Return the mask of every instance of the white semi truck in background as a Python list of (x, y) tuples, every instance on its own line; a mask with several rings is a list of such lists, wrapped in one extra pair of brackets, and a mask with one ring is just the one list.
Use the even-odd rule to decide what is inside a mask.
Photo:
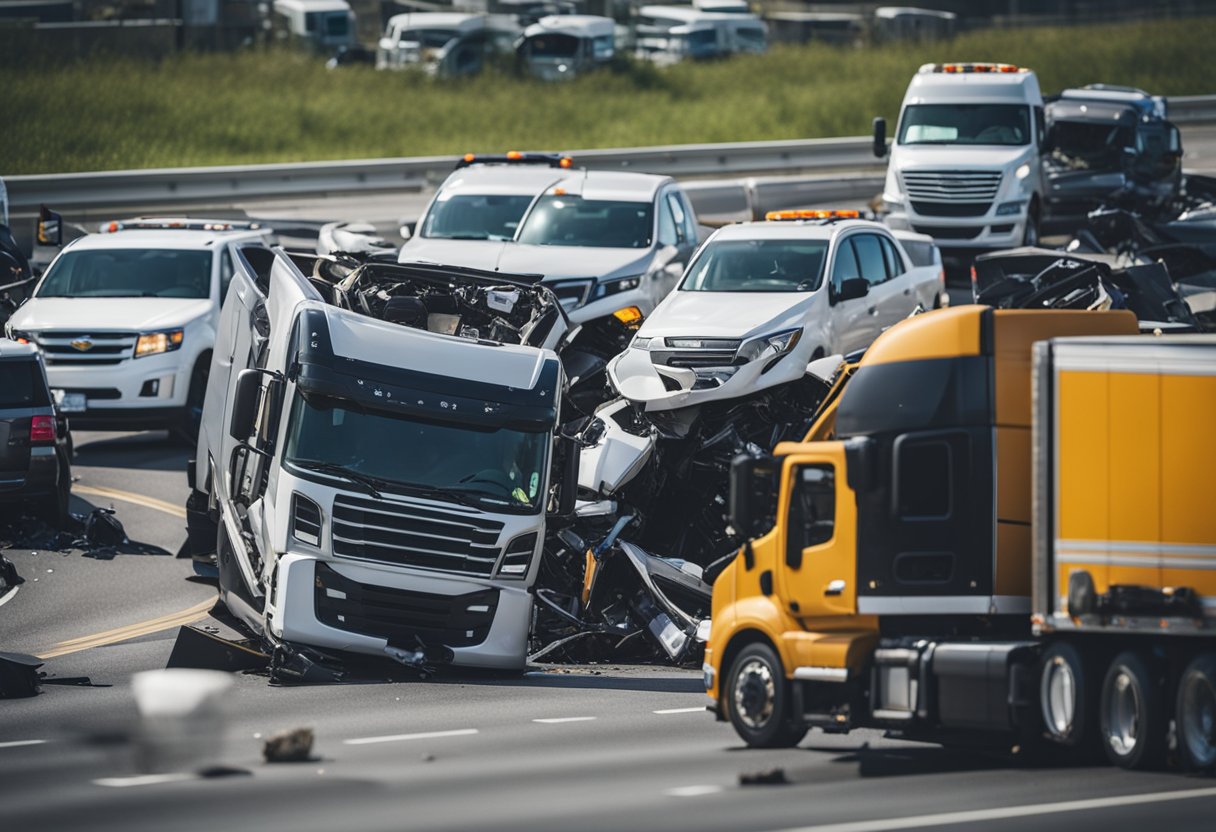
[(557, 298), (533, 279), (440, 266), (350, 262), (248, 248), (243, 254), (222, 312), (187, 508), (193, 555), (215, 551), (222, 600), (270, 648), (303, 646), (339, 654), (386, 656), (410, 665), (446, 664), (511, 669), (523, 668), (547, 508), (572, 508), (576, 477), (576, 455), (555, 439), (565, 375), (554, 351), (569, 326)]
[(882, 199), (888, 225), (930, 235), (943, 248), (979, 250), (1037, 244), (1043, 199), (1041, 155), (1045, 137), (1044, 106), (1037, 78), (1031, 70), (1007, 64), (983, 63), (924, 64), (913, 78), (905, 94), (894, 139), (888, 149), (885, 118), (874, 120), (874, 155), (890, 157)]

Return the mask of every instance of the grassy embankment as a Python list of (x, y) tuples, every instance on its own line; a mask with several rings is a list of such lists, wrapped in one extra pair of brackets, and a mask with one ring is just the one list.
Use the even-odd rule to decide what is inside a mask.
[(1138, 86), (1156, 93), (1180, 95), (1214, 92), (1209, 57), (1216, 21), (1194, 20), (1068, 28), (979, 31), (948, 42), (848, 49), (817, 45), (776, 47), (766, 54), (709, 64), (685, 64), (663, 71), (636, 65), (583, 77), (570, 84), (552, 85), (493, 73), (455, 83), (361, 67), (329, 72), (316, 57), (276, 50), (225, 54), (185, 54), (157, 64), (111, 56), (75, 63), (38, 62), (0, 68), (8, 116), (0, 148), (0, 174), (425, 155), (524, 148), (564, 149), (860, 135), (868, 132), (872, 115), (894, 118), (909, 77), (921, 63), (936, 60), (1000, 60), (1035, 67), (1045, 92), (1095, 81)]

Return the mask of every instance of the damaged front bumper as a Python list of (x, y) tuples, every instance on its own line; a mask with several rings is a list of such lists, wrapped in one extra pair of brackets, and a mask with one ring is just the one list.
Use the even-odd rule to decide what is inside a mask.
[(450, 664), (456, 666), (516, 670), (524, 668), (527, 647), (526, 636), (532, 613), (532, 596), (524, 587), (403, 573), (367, 565), (325, 560), (307, 554), (289, 553), (279, 559), (272, 593), (266, 604), (266, 627), (273, 640), (317, 648), (390, 658), (409, 665)]

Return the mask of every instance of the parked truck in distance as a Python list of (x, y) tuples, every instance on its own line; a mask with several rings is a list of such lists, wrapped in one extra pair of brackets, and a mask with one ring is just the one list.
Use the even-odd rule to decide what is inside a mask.
[(221, 318), (187, 508), (195, 559), (215, 550), (222, 600), (269, 645), (388, 657), (412, 666), (442, 664), (517, 669), (524, 665), (535, 581), (547, 510), (572, 508), (574, 487), (576, 456), (555, 439), (564, 375), (554, 350), (568, 327), (562, 307), (538, 279), (440, 266), (348, 261), (251, 249), (244, 251)]
[(874, 153), (880, 158), (891, 156), (882, 198), (889, 226), (929, 234), (942, 248), (990, 249), (1037, 244), (1043, 197), (1040, 157), (1044, 136), (1044, 107), (1036, 75), (1030, 70), (1007, 64), (985, 63), (924, 64), (913, 77), (902, 103), (894, 140), (888, 150), (885, 119), (875, 118)]
[(1208, 336), (1141, 337), (1129, 312), (1024, 311), (965, 305), (906, 320), (879, 337), (856, 366), (850, 365), (805, 442), (780, 444), (771, 459), (738, 458), (732, 470), (732, 521), (749, 542), (714, 583), (712, 621), (704, 671), (713, 710), (753, 746), (793, 746), (813, 725), (835, 733), (868, 726), (929, 742), (1053, 748), (1083, 755), (1101, 748), (1114, 763), (1134, 769), (1163, 763), (1170, 718), (1175, 719), (1181, 758), (1196, 769), (1216, 765), (1212, 720), (1216, 702), (1216, 620), (1213, 609), (1216, 521), (1206, 483), (1216, 463), (1210, 416), (1216, 406), (1216, 340)]

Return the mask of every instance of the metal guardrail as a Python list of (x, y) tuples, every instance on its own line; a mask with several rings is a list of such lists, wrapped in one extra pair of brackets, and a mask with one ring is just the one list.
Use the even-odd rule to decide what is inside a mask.
[[(421, 188), (438, 182), (454, 168), (458, 156), (423, 157), (291, 164), (250, 165), (18, 176), (6, 177), (12, 212), (28, 214), (44, 203), (64, 212), (124, 208), (165, 210), (177, 207), (230, 207), (241, 202)], [(877, 172), (883, 165), (872, 156), (870, 136), (769, 142), (750, 142), (571, 151), (578, 164), (593, 169), (631, 170), (685, 177), (729, 177), (735, 179), (766, 174), (822, 174), (830, 171)], [(1182, 124), (1216, 121), (1216, 95), (1169, 98), (1170, 119)]]

